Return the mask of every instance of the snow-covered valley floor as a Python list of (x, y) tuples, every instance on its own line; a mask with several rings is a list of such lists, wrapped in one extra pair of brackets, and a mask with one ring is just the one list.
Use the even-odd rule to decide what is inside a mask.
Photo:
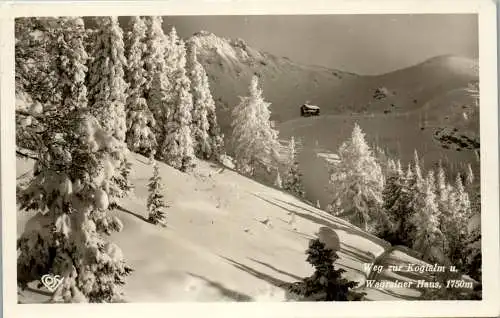
[[(315, 238), (321, 227), (331, 228), (338, 235), (341, 249), (337, 264), (346, 270), (347, 277), (360, 283), (359, 290), (366, 292), (368, 300), (405, 300), (409, 296), (419, 296), (412, 290), (393, 290), (389, 292), (362, 287), (368, 274), (363, 265), (372, 262), (390, 248), (390, 244), (318, 209), (286, 193), (266, 186), (242, 176), (231, 170), (208, 162), (199, 161), (194, 172), (188, 174), (180, 172), (162, 163), (158, 164), (162, 176), (167, 204), (167, 227), (155, 226), (147, 222), (146, 201), (148, 194), (146, 185), (152, 173), (152, 168), (145, 157), (132, 153), (129, 158), (133, 164), (131, 178), (135, 188), (133, 194), (120, 202), (120, 208), (114, 211), (124, 224), (123, 231), (112, 235), (111, 239), (121, 247), (126, 258), (134, 271), (125, 284), (125, 302), (227, 301), (288, 301), (290, 296), (280, 286), (285, 282), (294, 282), (312, 274), (313, 269), (306, 261), (305, 251), (311, 238)], [(19, 301), (23, 303), (46, 302), (51, 295), (44, 289), (38, 289), (34, 283), (30, 288), (19, 292)], [(30, 160), (18, 159), (17, 164), (18, 181), (31, 170), (33, 164)], [(22, 233), (24, 226), (33, 213), (18, 212), (18, 236)], [(400, 263), (410, 259), (403, 253), (392, 253), (391, 257)], [(289, 223), (295, 213), (295, 222)]]

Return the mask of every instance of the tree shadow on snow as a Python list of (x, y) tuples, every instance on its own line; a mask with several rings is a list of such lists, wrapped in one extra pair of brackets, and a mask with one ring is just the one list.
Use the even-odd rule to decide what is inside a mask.
[(310, 235), (296, 230), (285, 229), (285, 230), (298, 235), (306, 240), (312, 240), (316, 238), (316, 237)]
[(303, 280), (303, 277), (298, 277), (300, 276), (295, 275), (279, 269), (267, 263), (257, 260), (253, 258), (248, 258), (252, 261), (269, 268), (281, 274), (288, 276), (297, 280)]
[(265, 281), (271, 284), (276, 287), (281, 288), (287, 289), (290, 285), (292, 283), (285, 281), (281, 280), (272, 276), (258, 271), (248, 266), (241, 263), (235, 261), (229, 258), (223, 257), (225, 256), (219, 256), (229, 262), (230, 264), (236, 268), (246, 272), (251, 275), (257, 278)]
[(341, 243), (341, 248), (339, 252), (346, 255), (351, 257), (357, 260), (359, 260), (363, 262), (373, 262), (375, 259), (375, 255), (371, 254), (373, 253), (363, 251), (358, 248), (352, 246), (347, 244)]
[[(364, 238), (383, 247), (384, 249), (390, 247), (389, 243), (375, 236), (369, 234), (353, 226), (342, 225), (336, 222), (327, 219), (321, 216), (317, 213), (303, 207), (277, 199), (276, 200), (292, 206), (298, 209), (291, 209), (284, 206), (262, 196), (252, 193), (252, 195), (266, 202), (298, 216), (302, 218), (310, 221), (316, 224), (322, 225), (326, 227), (343, 231), (350, 234), (359, 236)], [(303, 213), (296, 210), (299, 209), (315, 214), (315, 215)]]
[(133, 216), (140, 219), (141, 220), (145, 222), (150, 223), (150, 221), (148, 219), (141, 215), (135, 213), (127, 209), (126, 209), (119, 205), (118, 205), (114, 208), (117, 210), (124, 212)]
[(221, 284), (217, 282), (208, 279), (208, 278), (189, 272), (186, 273), (191, 276), (199, 279), (204, 281), (205, 282), (211, 287), (217, 289), (222, 295), (231, 299), (235, 301), (242, 302), (250, 302), (254, 300), (249, 296), (245, 294), (229, 289), (225, 287)]

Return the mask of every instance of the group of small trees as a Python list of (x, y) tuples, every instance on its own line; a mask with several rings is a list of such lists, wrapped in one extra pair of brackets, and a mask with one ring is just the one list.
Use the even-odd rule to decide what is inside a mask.
[[(119, 300), (124, 279), (132, 270), (126, 263), (120, 249), (106, 240), (106, 234), (123, 229), (120, 220), (109, 213), (117, 204), (118, 199), (127, 195), (132, 188), (128, 178), (132, 166), (127, 160), (128, 149), (147, 155), (153, 155), (181, 171), (186, 171), (194, 165), (194, 157), (218, 160), (224, 147), (205, 70), (197, 60), (195, 46), (191, 47), (186, 61), (186, 46), (173, 29), (167, 37), (163, 32), (161, 17), (131, 17), (129, 32), (124, 34), (116, 17), (97, 17), (88, 19), (95, 29), (86, 29), (82, 18), (74, 17), (54, 18), (24, 18), (16, 20), (16, 95), (27, 102), (16, 109), (18, 146), (32, 149), (36, 158), (33, 177), (26, 185), (18, 189), (18, 202), (21, 210), (34, 210), (39, 212), (29, 223), (18, 241), (18, 281), (22, 286), (48, 273), (57, 273), (65, 279), (54, 295), (53, 301), (73, 302), (77, 301), (110, 302)], [(164, 207), (161, 180), (156, 162), (153, 158), (153, 174), (149, 186), (150, 194), (147, 204), (149, 219), (153, 224), (165, 223)]]
[(452, 265), (467, 273), (477, 272), (477, 264), (480, 260), (480, 249), (472, 243), (480, 239), (479, 235), (468, 232), (468, 225), (472, 215), (479, 212), (479, 204), (472, 204), (467, 189), (472, 189), (474, 177), (470, 166), (468, 166), (465, 179), (459, 174), (452, 184), (447, 182), (444, 168), (440, 165), (436, 172), (432, 170), (424, 174), (416, 151), (412, 162), (404, 172), (401, 163), (390, 158), (386, 158), (387, 162), (380, 162), (381, 156), (374, 154), (366, 142), (360, 128), (356, 123), (351, 138), (342, 144), (338, 151), (339, 161), (331, 167), (331, 185), (334, 199), (328, 209), (333, 213), (348, 220), (352, 223), (395, 244), (405, 245), (421, 253), (424, 260)]

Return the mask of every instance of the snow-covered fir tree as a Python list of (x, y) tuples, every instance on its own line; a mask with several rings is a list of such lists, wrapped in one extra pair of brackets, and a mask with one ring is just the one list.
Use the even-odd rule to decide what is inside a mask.
[(264, 100), (257, 76), (253, 76), (251, 82), (249, 89), (249, 96), (245, 97), (240, 97), (240, 102), (232, 111), (232, 142), (237, 171), (238, 170), (244, 174), (253, 175), (259, 167), (269, 170), (281, 160), (281, 156), (280, 152), (281, 146), (278, 140), (278, 131), (273, 128), (271, 124), (270, 117), (271, 113), (269, 109), (270, 104)]
[(280, 173), (278, 170), (276, 173), (275, 183), (274, 181), (274, 186), (280, 189), (282, 189), (283, 188), (282, 181), (280, 174)]
[(385, 239), (394, 244), (395, 243), (400, 244), (401, 240), (400, 236), (401, 230), (404, 226), (406, 213), (405, 209), (406, 195), (407, 195), (405, 187), (406, 183), (405, 175), (402, 169), (400, 161), (395, 162), (390, 158), (387, 165), (387, 174), (385, 178), (384, 188), (382, 192), (383, 204), (383, 208), (388, 218), (389, 222), (384, 226), (380, 227), (377, 231), (377, 235)]
[(164, 202), (163, 187), (161, 178), (156, 160), (155, 161), (153, 153), (150, 158), (153, 168), (153, 175), (150, 179), (148, 186), (149, 195), (147, 201), (147, 207), (149, 215), (148, 218), (149, 221), (154, 224), (159, 224), (166, 225), (166, 215), (164, 209), (168, 207)]
[(353, 130), (351, 137), (341, 145), (338, 151), (339, 162), (334, 164), (330, 178), (331, 187), (333, 191), (333, 195), (332, 206), (338, 205), (339, 212), (338, 215), (344, 217), (352, 223), (369, 231), (374, 231), (376, 227), (388, 223), (388, 218), (381, 208), (382, 202), (382, 193), (384, 185), (384, 178), (380, 166), (377, 162), (365, 140), (364, 135), (360, 127), (356, 124)]
[(167, 68), (171, 89), (167, 97), (168, 116), (166, 117), (166, 121), (162, 122), (165, 136), (160, 146), (159, 152), (159, 157), (171, 166), (182, 171), (189, 171), (194, 167), (195, 163), (194, 144), (191, 131), (193, 102), (191, 92), (190, 81), (186, 73), (186, 50), (184, 42), (178, 38), (174, 28), (173, 28), (168, 37), (168, 46), (166, 52), (167, 56), (174, 57), (171, 61), (174, 65), (169, 65), (167, 59)]
[(471, 186), (474, 182), (474, 174), (470, 162), (468, 165), (467, 163), (466, 180), (466, 185), (467, 187)]
[(144, 57), (145, 77), (145, 91), (146, 101), (150, 111), (152, 112), (155, 122), (154, 132), (157, 146), (155, 150), (157, 155), (161, 154), (160, 150), (166, 134), (165, 129), (166, 124), (170, 115), (170, 111), (168, 102), (168, 98), (171, 88), (167, 74), (167, 67), (165, 58), (167, 39), (162, 27), (163, 21), (162, 16), (145, 17), (145, 22), (147, 27), (145, 43), (146, 43), (146, 49)]
[[(152, 87), (152, 83), (156, 73), (161, 73), (165, 74), (166, 68), (165, 58), (166, 42), (166, 36), (164, 33), (162, 25), (164, 19), (160, 16), (148, 16), (143, 18), (146, 25), (146, 36), (145, 40), (146, 48), (144, 58), (144, 66), (146, 70), (145, 76), (146, 82), (145, 87), (147, 95)], [(150, 108), (154, 108), (150, 102), (148, 98), (148, 105)], [(156, 105), (158, 103), (152, 103)]]
[(16, 92), (21, 91), (27, 93), (33, 101), (46, 105), (56, 106), (61, 100), (60, 93), (55, 89), (58, 84), (57, 75), (59, 63), (56, 53), (58, 49), (56, 36), (53, 30), (58, 27), (59, 20), (52, 17), (24, 17), (22, 18), (17, 18), (15, 24), (15, 80)]
[(94, 21), (97, 26), (96, 40), (93, 44), (91, 53), (92, 57), (92, 61), (89, 68), (89, 105), (95, 117), (101, 122), (104, 129), (113, 136), (121, 141), (125, 141), (126, 127), (126, 119), (125, 106), (128, 86), (125, 80), (124, 70), (127, 63), (125, 57), (123, 36), (123, 32), (118, 22), (118, 17), (94, 17)]
[(154, 117), (147, 104), (146, 99), (146, 87), (147, 77), (144, 60), (147, 47), (145, 42), (147, 28), (143, 18), (135, 16), (131, 18), (129, 23), (130, 29), (126, 37), (127, 69), (126, 74), (126, 78), (129, 84), (126, 103), (127, 119), (127, 132), (126, 139), (128, 148), (133, 151), (146, 155), (157, 148), (156, 137), (154, 132), (155, 122)]
[(57, 76), (61, 62), (57, 56), (58, 46), (54, 29), (58, 28), (59, 20), (52, 17), (27, 17), (16, 19), (15, 28), (15, 80), (16, 110), (22, 111), (24, 114), (16, 113), (16, 146), (32, 150), (36, 150), (36, 136), (33, 135), (33, 131), (43, 129), (35, 117), (29, 115), (26, 110), (40, 114), (46, 111), (52, 111), (61, 105), (61, 93), (55, 88), (60, 84)]
[(126, 264), (121, 251), (118, 246), (106, 240), (105, 231), (111, 229), (120, 230), (123, 224), (116, 218), (108, 215), (111, 178), (117, 173), (125, 147), (124, 143), (102, 128), (99, 121), (91, 113), (87, 103), (85, 81), (87, 55), (83, 46), (84, 26), (82, 18), (58, 18), (52, 30), (59, 50), (53, 53), (61, 63), (58, 70), (58, 84), (54, 93), (63, 96), (60, 107), (52, 111), (48, 110), (38, 117), (45, 129), (37, 133), (38, 141), (38, 157), (34, 168), (37, 172), (26, 187), (20, 190), (18, 201), (21, 210), (33, 210), (38, 212), (27, 224), (24, 232), (18, 240), (18, 282), (22, 287), (48, 273), (56, 273), (64, 279), (51, 298), (57, 302), (110, 302), (118, 300), (121, 295), (120, 287), (131, 270)]
[(418, 205), (411, 217), (410, 221), (415, 229), (412, 247), (423, 254), (423, 259), (427, 261), (442, 261), (444, 251), (441, 250), (443, 238), (443, 235), (439, 229), (439, 212), (436, 198), (434, 173), (430, 171), (423, 185), (423, 191), (418, 194)]
[(309, 241), (309, 247), (306, 252), (307, 256), (307, 262), (311, 264), (315, 270), (312, 276), (306, 278), (302, 281), (291, 284), (289, 290), (309, 301), (336, 301), (359, 300), (361, 295), (357, 295), (350, 290), (358, 285), (358, 283), (347, 279), (341, 276), (346, 271), (343, 269), (336, 269), (334, 264), (339, 258), (335, 250), (327, 248), (325, 244), (318, 239)]
[[(89, 106), (92, 113), (99, 121), (103, 129), (109, 134), (121, 142), (125, 142), (127, 127), (125, 105), (127, 97), (128, 84), (125, 81), (125, 68), (127, 64), (125, 56), (123, 33), (118, 21), (118, 17), (93, 17), (94, 21), (97, 27), (95, 32), (94, 41), (91, 45), (92, 49), (91, 53), (92, 59), (90, 63), (88, 76)], [(110, 189), (111, 193), (110, 200), (114, 207), (118, 198), (125, 197), (132, 187), (127, 177), (130, 170), (130, 165), (127, 161), (125, 153), (121, 160), (120, 173), (112, 177), (113, 182), (117, 186)]]
[(299, 197), (305, 197), (305, 192), (304, 187), (302, 183), (302, 175), (299, 168), (298, 157), (298, 153), (297, 148), (294, 137), (292, 136), (288, 144), (287, 151), (288, 156), (286, 162), (287, 169), (284, 180), (283, 184), (283, 188), (288, 191)]
[(191, 90), (193, 98), (192, 132), (195, 145), (195, 153), (199, 158), (206, 159), (212, 159), (219, 160), (223, 150), (223, 137), (217, 122), (215, 103), (212, 96), (207, 75), (202, 65), (198, 62), (197, 58), (196, 45), (192, 42), (188, 42), (188, 49), (187, 68), (191, 84)]

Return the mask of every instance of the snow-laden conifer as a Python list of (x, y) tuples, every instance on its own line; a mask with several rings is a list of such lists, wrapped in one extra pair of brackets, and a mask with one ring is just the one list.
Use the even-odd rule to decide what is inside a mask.
[(474, 174), (470, 162), (467, 166), (466, 177), (466, 186), (471, 186), (474, 182)]
[(168, 42), (173, 47), (168, 47), (167, 51), (167, 55), (172, 55), (177, 57), (172, 60), (174, 65), (167, 65), (169, 80), (171, 88), (167, 97), (168, 113), (167, 119), (158, 125), (163, 125), (164, 137), (159, 149), (159, 157), (171, 166), (182, 171), (189, 171), (195, 166), (194, 157), (194, 145), (191, 132), (192, 118), (191, 111), (192, 113), (193, 104), (191, 92), (190, 81), (186, 73), (186, 51), (184, 42), (181, 40), (172, 40), (172, 36), (177, 37), (171, 32)]
[(162, 192), (164, 191), (161, 178), (156, 160), (155, 161), (152, 154), (150, 159), (152, 163), (153, 169), (153, 174), (148, 185), (149, 195), (147, 201), (147, 207), (149, 215), (148, 218), (149, 221), (154, 224), (159, 224), (166, 225), (166, 215), (164, 209), (168, 207), (164, 201), (164, 196)]
[(249, 96), (245, 97), (240, 97), (240, 102), (232, 111), (232, 138), (233, 150), (235, 154), (236, 168), (244, 174), (254, 175), (256, 168), (263, 167), (268, 170), (275, 165), (281, 158), (280, 152), (281, 146), (278, 141), (278, 131), (273, 128), (270, 119), (271, 113), (269, 109), (270, 104), (264, 100), (257, 76), (253, 76), (249, 89)]
[(187, 64), (187, 68), (191, 84), (191, 90), (193, 98), (192, 132), (195, 145), (195, 154), (199, 157), (205, 159), (211, 159), (219, 160), (222, 154), (223, 144), (223, 137), (217, 122), (215, 103), (212, 96), (207, 75), (202, 65), (198, 62), (197, 57), (196, 46), (193, 42), (189, 42), (187, 51), (188, 55)]
[(146, 89), (147, 75), (144, 60), (146, 53), (147, 46), (145, 42), (147, 28), (143, 18), (134, 15), (129, 22), (130, 30), (127, 35), (126, 40), (127, 65), (126, 78), (129, 84), (126, 106), (127, 116), (127, 133), (126, 138), (129, 149), (144, 154), (148, 154), (157, 147), (156, 138), (154, 131), (155, 122), (154, 117), (147, 104), (146, 99)]
[(124, 70), (127, 64), (124, 53), (123, 31), (119, 25), (117, 17), (95, 17), (94, 19), (97, 26), (96, 42), (93, 43), (91, 54), (93, 58), (89, 68), (89, 104), (95, 117), (102, 123), (102, 127), (109, 133), (120, 141), (124, 141), (126, 132), (126, 115), (125, 110), (126, 94), (128, 86), (125, 80)]
[[(128, 89), (128, 85), (125, 81), (125, 68), (127, 64), (125, 54), (123, 35), (123, 31), (120, 26), (117, 17), (93, 17), (94, 21), (97, 26), (91, 51), (92, 59), (90, 63), (88, 78), (89, 88), (89, 106), (92, 113), (99, 121), (104, 130), (121, 142), (125, 142), (127, 127), (125, 105), (127, 97), (126, 93)], [(112, 206), (116, 206), (118, 199), (127, 195), (133, 187), (127, 178), (129, 173), (130, 167), (126, 159), (127, 150), (125, 148), (125, 152), (121, 155), (119, 172), (112, 177), (112, 182), (115, 186), (110, 187), (110, 201)]]
[[(146, 47), (144, 58), (144, 64), (146, 71), (145, 77), (146, 81), (145, 87), (147, 94), (151, 88), (154, 76), (158, 73), (165, 73), (165, 63), (166, 37), (162, 28), (163, 20), (162, 16), (149, 16), (144, 18), (147, 30), (146, 31), (146, 37), (145, 41)], [(148, 99), (148, 107), (153, 107)]]
[(302, 174), (299, 168), (298, 158), (298, 154), (297, 147), (293, 135), (288, 143), (287, 152), (287, 159), (285, 163), (287, 168), (283, 184), (283, 188), (288, 191), (299, 197), (303, 198), (305, 195), (305, 191), (302, 182)]
[(33, 210), (38, 212), (28, 223), (18, 242), (18, 282), (22, 287), (48, 273), (60, 275), (64, 280), (52, 296), (52, 301), (73, 302), (115, 302), (121, 295), (120, 287), (131, 270), (126, 264), (121, 250), (114, 244), (106, 241), (105, 230), (122, 228), (121, 222), (108, 214), (111, 180), (120, 166), (124, 143), (107, 132), (91, 114), (87, 104), (85, 84), (86, 55), (83, 43), (84, 31), (82, 18), (58, 18), (52, 31), (59, 49), (53, 53), (58, 60), (66, 62), (60, 64), (57, 89), (55, 93), (65, 97), (60, 108), (46, 111), (40, 115), (35, 114), (43, 126), (43, 130), (36, 132), (38, 140), (38, 156), (34, 169), (37, 173), (25, 188), (19, 189), (18, 202), (21, 210)]
[(351, 137), (341, 145), (338, 151), (339, 162), (334, 164), (330, 178), (331, 187), (333, 192), (333, 196), (332, 205), (340, 205), (341, 212), (338, 214), (352, 223), (365, 229), (366, 230), (373, 231), (378, 224), (383, 224), (388, 222), (387, 216), (381, 208), (382, 202), (382, 192), (384, 185), (384, 180), (381, 168), (377, 162), (365, 140), (364, 135), (360, 127), (356, 124), (353, 130)]
[(282, 189), (283, 188), (282, 181), (280, 174), (280, 173), (278, 170), (276, 173), (276, 177), (274, 182), (274, 186), (280, 189)]
[(309, 242), (309, 247), (306, 252), (308, 256), (306, 261), (314, 267), (314, 272), (312, 276), (306, 278), (302, 281), (291, 284), (289, 288), (291, 292), (300, 296), (304, 297), (304, 300), (313, 301), (340, 301), (355, 300), (359, 295), (350, 290), (358, 285), (358, 283), (347, 279), (343, 277), (344, 269), (336, 269), (334, 264), (339, 258), (335, 250), (326, 247), (325, 243), (321, 242), (318, 238)]
[(443, 235), (439, 229), (439, 213), (435, 189), (435, 180), (434, 173), (430, 171), (423, 185), (423, 191), (417, 194), (418, 205), (411, 217), (410, 221), (415, 229), (413, 240), (412, 248), (422, 253), (424, 260), (431, 261), (443, 261), (443, 250), (440, 251), (442, 245)]
[(146, 101), (150, 111), (152, 112), (155, 123), (154, 133), (156, 139), (157, 149), (155, 149), (157, 155), (161, 154), (161, 147), (163, 144), (166, 133), (165, 128), (170, 112), (168, 101), (171, 88), (168, 77), (166, 60), (167, 38), (162, 28), (163, 20), (161, 16), (151, 16), (145, 18), (147, 28), (146, 35), (146, 49), (144, 57), (145, 77), (146, 78), (145, 89)]

